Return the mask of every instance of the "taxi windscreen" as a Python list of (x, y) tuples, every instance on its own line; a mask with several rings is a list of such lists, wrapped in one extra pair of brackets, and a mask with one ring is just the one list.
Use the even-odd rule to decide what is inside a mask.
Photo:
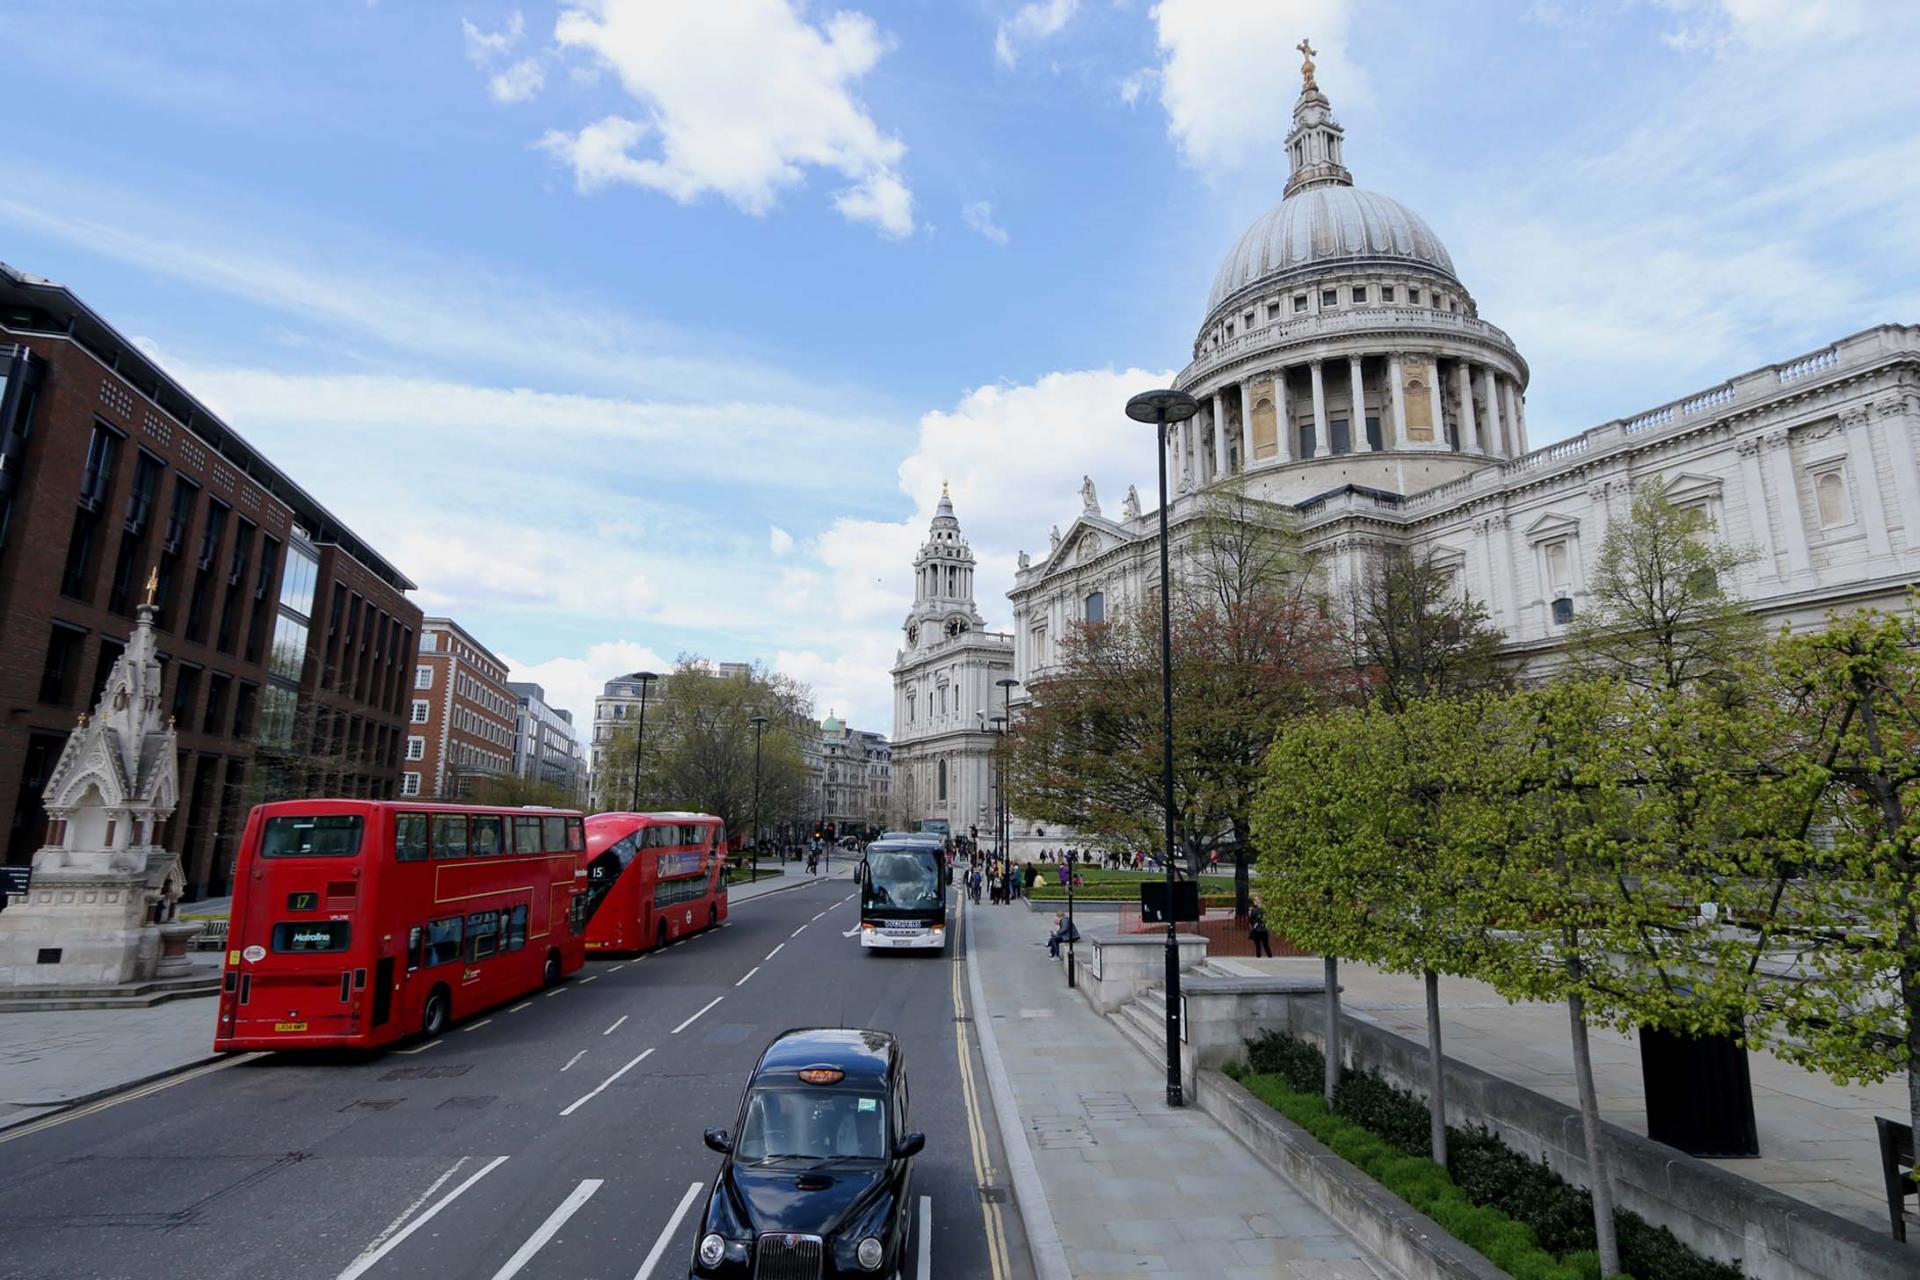
[(365, 825), (360, 815), (299, 815), (268, 818), (265, 824), (260, 850), (261, 857), (343, 857), (358, 854)]
[(733, 1155), (742, 1162), (789, 1159), (884, 1159), (887, 1153), (884, 1099), (880, 1095), (831, 1089), (770, 1088), (751, 1092)]

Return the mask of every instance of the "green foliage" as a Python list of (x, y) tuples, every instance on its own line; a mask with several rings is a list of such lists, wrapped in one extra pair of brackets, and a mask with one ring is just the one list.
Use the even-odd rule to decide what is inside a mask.
[[(1591, 1196), (1540, 1162), (1516, 1152), (1486, 1128), (1448, 1128), (1448, 1170), (1424, 1158), (1430, 1143), (1425, 1098), (1388, 1084), (1377, 1072), (1344, 1070), (1331, 1113), (1320, 1096), (1323, 1057), (1316, 1044), (1279, 1031), (1247, 1040), (1248, 1063), (1233, 1077), (1373, 1176), (1514, 1275), (1522, 1275), (1510, 1234), (1504, 1246), (1491, 1243), (1498, 1235), (1467, 1210), (1489, 1210), (1526, 1230), (1529, 1242), (1588, 1280), (1600, 1276)], [(1654, 1226), (1628, 1210), (1614, 1211), (1624, 1271), (1652, 1280), (1742, 1280), (1739, 1267), (1696, 1254), (1665, 1228)], [(1384, 1157), (1372, 1146), (1348, 1137), (1345, 1150), (1321, 1135), (1342, 1123), (1364, 1130), (1388, 1150)], [(1465, 1206), (1438, 1210), (1425, 1207), (1443, 1200), (1432, 1185), (1416, 1193), (1414, 1185), (1436, 1174), (1461, 1196)], [(1484, 1246), (1462, 1232), (1473, 1232), (1490, 1243)], [(1509, 1260), (1494, 1256), (1496, 1247), (1507, 1251)]]
[(1363, 572), (1351, 590), (1347, 615), (1348, 639), (1357, 665), (1373, 673), (1375, 698), (1389, 711), (1398, 711), (1419, 700), (1481, 691), (1498, 687), (1505, 677), (1499, 653), (1505, 637), (1490, 621), (1485, 606), (1456, 590), (1454, 570), (1438, 560), (1435, 552), (1416, 553), (1398, 548), (1380, 548), (1370, 555)]

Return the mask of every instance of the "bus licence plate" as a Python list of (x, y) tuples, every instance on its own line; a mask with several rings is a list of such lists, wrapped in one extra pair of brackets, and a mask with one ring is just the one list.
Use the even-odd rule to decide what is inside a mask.
[(275, 1032), (303, 1032), (308, 1030), (308, 1022), (277, 1022), (274, 1027)]

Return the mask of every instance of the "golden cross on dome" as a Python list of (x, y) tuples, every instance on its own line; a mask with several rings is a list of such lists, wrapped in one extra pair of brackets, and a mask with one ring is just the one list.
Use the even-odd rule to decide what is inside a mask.
[(1294, 47), (1303, 54), (1302, 74), (1303, 78), (1303, 90), (1311, 90), (1317, 88), (1314, 76), (1315, 66), (1313, 58), (1316, 51), (1311, 48), (1310, 39), (1303, 39), (1299, 45)]
[(945, 498), (950, 496), (948, 482), (943, 480), (942, 495)]
[(145, 602), (146, 606), (153, 606), (156, 602), (158, 579), (157, 564), (151, 569), (147, 585), (147, 596)]

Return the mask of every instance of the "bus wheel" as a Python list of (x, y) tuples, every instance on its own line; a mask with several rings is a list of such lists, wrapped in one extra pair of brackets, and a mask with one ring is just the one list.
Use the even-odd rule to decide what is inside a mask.
[(422, 1022), (423, 1034), (430, 1038), (440, 1036), (446, 1029), (450, 1019), (450, 995), (444, 987), (437, 987), (428, 995), (424, 1008)]
[(543, 985), (552, 986), (558, 984), (561, 979), (561, 961), (559, 953), (554, 950), (549, 950), (544, 963), (542, 979)]
[(656, 941), (656, 950), (663, 950), (668, 944), (668, 932), (667, 927), (663, 922), (657, 926)]
[(708, 929), (716, 927), (717, 923), (717, 906), (710, 905), (708, 916)]

